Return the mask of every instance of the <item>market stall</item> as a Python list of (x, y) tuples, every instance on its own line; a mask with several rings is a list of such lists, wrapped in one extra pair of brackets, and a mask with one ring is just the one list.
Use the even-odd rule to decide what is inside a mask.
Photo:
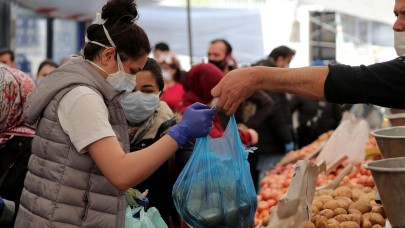
[[(405, 143), (405, 127), (394, 127), (370, 132), (363, 142), (362, 160), (353, 161), (351, 151), (339, 152), (339, 147), (344, 148), (344, 144), (349, 144), (349, 142), (338, 144), (334, 143), (336, 159), (325, 163), (324, 156), (320, 155), (322, 151), (334, 139), (339, 130), (328, 132), (322, 135), (315, 141), (309, 145), (298, 150), (289, 152), (260, 182), (260, 189), (257, 196), (258, 200), (258, 205), (255, 215), (255, 227), (368, 227), (372, 228), (383, 227), (390, 227), (395, 224), (402, 224), (402, 220), (396, 217), (397, 212), (392, 210), (393, 204), (384, 209), (383, 201), (387, 207), (392, 197), (387, 195), (387, 187), (382, 189), (383, 178), (387, 179), (381, 171), (388, 168), (381, 168), (385, 163), (390, 162), (388, 166), (394, 166), (397, 162), (395, 157), (392, 162), (388, 158), (400, 156), (399, 148)], [(377, 174), (384, 177), (375, 180)], [(379, 184), (381, 191), (376, 190)]]

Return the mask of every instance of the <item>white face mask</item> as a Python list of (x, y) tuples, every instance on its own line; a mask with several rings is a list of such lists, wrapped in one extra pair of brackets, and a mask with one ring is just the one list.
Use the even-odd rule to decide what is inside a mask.
[[(122, 62), (118, 53), (117, 52), (117, 57), (118, 71), (112, 74), (107, 73), (105, 70), (96, 64), (90, 61), (87, 61), (99, 69), (105, 72), (108, 76), (106, 80), (106, 81), (114, 87), (117, 91), (121, 91), (124, 90), (128, 92), (129, 92), (133, 91), (136, 85), (136, 76), (125, 72), (124, 69)], [(112, 40), (107, 30), (104, 25), (105, 21), (101, 19), (101, 14), (100, 16), (98, 12), (96, 21), (97, 20), (99, 24), (103, 26), (104, 31), (107, 38), (112, 47), (113, 47), (117, 50), (115, 43)], [(109, 47), (99, 42), (88, 40), (87, 35), (85, 41), (85, 42), (89, 42), (100, 46), (105, 48)]]
[(129, 123), (133, 123), (135, 124), (140, 123), (144, 121), (150, 117), (157, 110), (159, 103), (159, 94), (144, 93), (140, 91), (135, 91), (137, 92), (132, 92), (126, 95), (121, 101), (121, 105), (124, 110), (125, 116)]
[(168, 70), (162, 70), (162, 75), (164, 80), (167, 81), (171, 81), (172, 80), (172, 76)]
[(394, 32), (394, 47), (398, 56), (402, 56), (405, 55), (405, 32)]
[[(88, 62), (104, 72), (109, 75), (108, 76), (106, 80), (109, 84), (110, 84), (118, 91), (122, 91), (124, 90), (128, 92), (132, 92), (134, 89), (136, 85), (136, 76), (125, 72), (120, 70), (112, 74), (109, 74), (102, 68), (93, 62), (89, 61)], [(117, 59), (118, 65), (122, 64), (120, 60), (119, 61), (119, 57), (117, 54)]]

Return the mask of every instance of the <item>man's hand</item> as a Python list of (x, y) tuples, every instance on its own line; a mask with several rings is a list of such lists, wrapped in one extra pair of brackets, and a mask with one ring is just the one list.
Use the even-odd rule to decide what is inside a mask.
[(218, 100), (216, 104), (216, 111), (224, 111), (228, 115), (232, 115), (236, 110), (240, 104), (253, 94), (256, 88), (258, 82), (258, 77), (253, 74), (252, 68), (248, 67), (234, 70), (230, 72), (212, 89), (211, 93), (213, 97), (218, 97)]

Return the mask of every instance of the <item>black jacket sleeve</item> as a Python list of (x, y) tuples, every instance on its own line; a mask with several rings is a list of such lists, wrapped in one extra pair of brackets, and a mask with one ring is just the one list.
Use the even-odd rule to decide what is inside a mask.
[(341, 104), (346, 103), (352, 104), (361, 103), (373, 104), (385, 107), (405, 109), (405, 88), (405, 57), (400, 57), (393, 60), (385, 62), (373, 64), (368, 66), (363, 65), (354, 67), (346, 65), (329, 65), (329, 73), (326, 79), (324, 90), (326, 99), (330, 102), (339, 103)]
[(254, 92), (252, 96), (248, 99), (251, 101), (256, 104), (256, 111), (254, 115), (250, 117), (246, 124), (249, 127), (255, 129), (259, 127), (264, 121), (266, 119), (271, 115), (273, 103), (273, 99), (265, 92), (260, 90), (255, 92)]

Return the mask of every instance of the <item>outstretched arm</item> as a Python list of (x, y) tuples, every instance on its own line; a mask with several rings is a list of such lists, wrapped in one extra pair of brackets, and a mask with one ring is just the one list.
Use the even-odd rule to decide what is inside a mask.
[(284, 92), (298, 95), (310, 98), (321, 100), (325, 100), (324, 89), (325, 81), (329, 71), (328, 66), (323, 66), (299, 68), (290, 68), (292, 69), (267, 67), (257, 66), (259, 67), (251, 67), (243, 68), (232, 71), (225, 76), (211, 92), (213, 96), (219, 98), (215, 108), (218, 110), (223, 110), (229, 115), (235, 112), (240, 103), (252, 95), (255, 90), (271, 90), (277, 92)]

